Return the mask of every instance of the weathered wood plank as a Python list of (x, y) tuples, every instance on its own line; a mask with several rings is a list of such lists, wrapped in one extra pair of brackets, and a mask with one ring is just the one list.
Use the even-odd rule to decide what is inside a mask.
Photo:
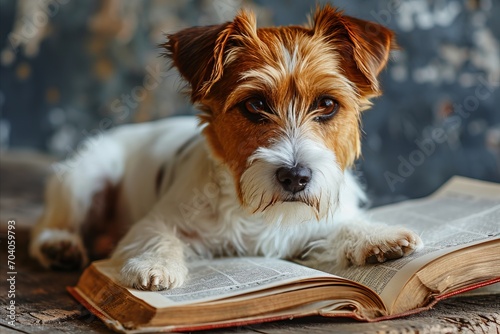
[[(74, 300), (66, 292), (65, 287), (76, 284), (79, 276), (78, 272), (54, 272), (43, 269), (28, 256), (27, 247), (29, 234), (27, 229), (16, 230), (16, 270), (15, 295), (16, 319), (15, 326), (8, 326), (7, 317), (8, 310), (3, 306), (0, 310), (0, 324), (14, 330), (30, 333), (101, 333), (108, 332), (105, 326)], [(1, 258), (2, 270), (0, 274), (0, 281), (5, 282), (7, 278), (6, 263), (7, 263), (6, 254), (2, 248)], [(0, 297), (0, 304), (5, 305), (11, 300), (7, 298), (7, 293), (2, 293)], [(6, 244), (5, 234), (1, 234), (0, 245), (3, 249)]]

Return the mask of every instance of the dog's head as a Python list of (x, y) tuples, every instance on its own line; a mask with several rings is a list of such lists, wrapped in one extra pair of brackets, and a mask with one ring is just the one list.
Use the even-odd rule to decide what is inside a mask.
[(393, 33), (380, 25), (346, 16), (332, 7), (317, 8), (309, 26), (297, 26), (262, 28), (257, 29), (255, 18), (251, 13), (240, 12), (233, 21), (218, 25), (189, 28), (168, 36), (165, 46), (168, 55), (190, 86), (191, 98), (204, 113), (199, 117), (204, 125), (203, 132), (209, 142), (213, 155), (228, 166), (232, 173), (242, 205), (252, 212), (260, 212), (270, 221), (320, 219), (332, 213), (337, 206), (340, 188), (344, 181), (344, 169), (348, 168), (360, 154), (360, 113), (370, 106), (369, 99), (381, 94), (377, 76), (386, 64), (393, 40)]

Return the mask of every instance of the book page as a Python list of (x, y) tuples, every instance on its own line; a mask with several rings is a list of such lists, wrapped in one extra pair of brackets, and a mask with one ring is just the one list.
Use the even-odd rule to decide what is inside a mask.
[(377, 292), (388, 306), (394, 299), (410, 277), (420, 268), (427, 263), (449, 252), (488, 240), (500, 238), (500, 185), (493, 184), (459, 177), (455, 177), (446, 184), (434, 194), (426, 198), (408, 201), (371, 210), (369, 214), (372, 220), (386, 223), (390, 225), (403, 225), (417, 232), (421, 237), (424, 243), (424, 248), (407, 257), (375, 265), (361, 267), (353, 267), (335, 273), (342, 276), (368, 286)]
[[(496, 192), (488, 192), (492, 185), (488, 184), (485, 191), (479, 190), (480, 181), (463, 180), (461, 177), (453, 179), (434, 195), (424, 199), (409, 201), (372, 210), (371, 218), (376, 221), (381, 221), (390, 225), (403, 225), (417, 232), (424, 241), (426, 248), (433, 249), (439, 249), (466, 244), (489, 237), (498, 236), (500, 232), (500, 185), (497, 185)], [(467, 188), (467, 184), (473, 185)]]
[(137, 297), (158, 308), (167, 306), (192, 304), (211, 301), (278, 286), (288, 283), (299, 281), (303, 279), (332, 277), (336, 276), (313, 269), (282, 260), (276, 259), (253, 257), (243, 257), (241, 258), (225, 258), (195, 261), (188, 264), (189, 274), (187, 282), (181, 287), (170, 290), (155, 292), (148, 292), (129, 289), (130, 293)]

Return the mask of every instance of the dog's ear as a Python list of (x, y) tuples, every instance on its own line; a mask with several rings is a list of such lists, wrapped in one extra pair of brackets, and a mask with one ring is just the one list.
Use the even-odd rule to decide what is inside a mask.
[(194, 103), (206, 95), (209, 91), (213, 83), (217, 81), (222, 76), (224, 51), (225, 45), (232, 30), (232, 24), (228, 22), (221, 24), (208, 26), (187, 28), (176, 33), (167, 35), (167, 41), (163, 46), (166, 50), (165, 55), (171, 58), (173, 64), (179, 71), (182, 76), (191, 86), (191, 98)]
[(212, 86), (222, 77), (224, 68), (224, 63), (230, 47), (236, 45), (239, 36), (249, 36), (256, 35), (256, 23), (253, 14), (241, 11), (233, 21), (217, 25), (187, 28), (176, 33), (167, 35), (167, 42), (161, 46), (166, 49), (165, 55), (173, 60), (173, 66), (177, 67), (183, 78), (188, 81), (191, 87), (191, 98), (194, 103), (202, 99), (209, 93)]
[(356, 84), (360, 92), (364, 97), (368, 98), (377, 96), (381, 94), (377, 77), (388, 61), (390, 50), (396, 48), (393, 32), (379, 24), (347, 16), (333, 7), (326, 5), (325, 7), (317, 9), (313, 19), (313, 33), (319, 35), (332, 42), (332, 46), (339, 52), (342, 58), (342, 65), (349, 79)]

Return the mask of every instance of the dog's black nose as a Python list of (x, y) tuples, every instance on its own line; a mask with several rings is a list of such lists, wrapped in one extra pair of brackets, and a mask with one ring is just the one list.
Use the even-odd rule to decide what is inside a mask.
[(311, 169), (300, 165), (290, 168), (286, 167), (282, 167), (278, 169), (276, 173), (278, 181), (282, 185), (283, 189), (287, 191), (292, 193), (296, 193), (301, 191), (305, 189), (306, 185), (310, 182), (312, 174)]

